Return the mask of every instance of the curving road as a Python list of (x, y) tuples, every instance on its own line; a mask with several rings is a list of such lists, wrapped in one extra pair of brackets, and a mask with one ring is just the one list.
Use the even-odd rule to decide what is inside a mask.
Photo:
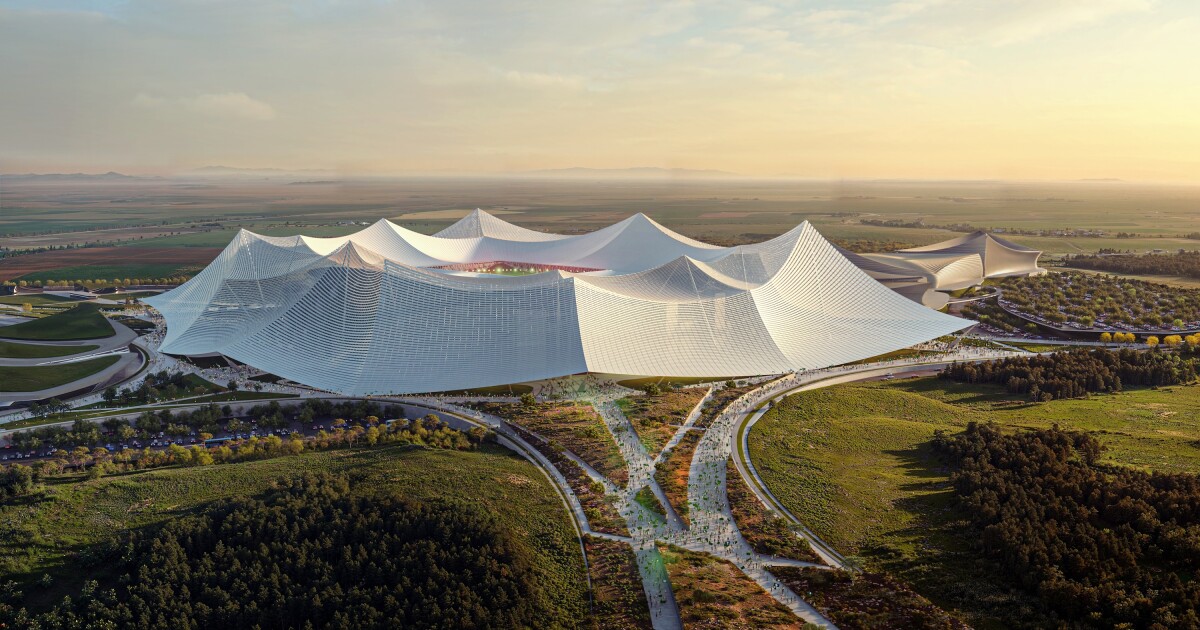
[(757, 394), (750, 404), (739, 411), (733, 436), (736, 447), (733, 460), (739, 473), (762, 504), (784, 516), (801, 530), (816, 553), (829, 565), (848, 570), (844, 557), (809, 529), (770, 492), (754, 467), (749, 455), (748, 438), (751, 429), (771, 406), (796, 393), (846, 383), (887, 378), (893, 374), (920, 375), (934, 373), (944, 366), (956, 362), (975, 362), (1025, 354), (1021, 352), (996, 351), (967, 347), (935, 360), (908, 359), (887, 362), (883, 364), (871, 364), (814, 371), (782, 378), (772, 387), (750, 393)]

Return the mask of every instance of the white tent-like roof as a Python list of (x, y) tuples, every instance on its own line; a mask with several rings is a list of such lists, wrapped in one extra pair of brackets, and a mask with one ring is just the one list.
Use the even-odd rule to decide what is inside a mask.
[[(357, 233), (340, 238), (266, 237), (242, 230), (211, 265), (179, 288), (145, 300), (163, 314), (169, 327), (161, 350), (182, 355), (220, 353), (271, 373), (318, 388), (357, 395), (443, 391), (527, 381), (585, 372), (692, 377), (771, 374), (835, 365), (882, 354), (962, 329), (970, 323), (932, 311), (882, 286), (847, 259), (806, 222), (767, 242), (730, 248), (713, 246), (679, 235), (640, 214), (603, 229), (578, 236), (547, 234), (521, 228), (478, 210), (436, 235), (419, 234), (382, 220)], [(516, 277), (447, 271), (444, 267), (487, 264), (502, 261), (550, 270)]]
[(983, 231), (975, 232), (935, 244), (884, 253), (857, 254), (843, 251), (844, 255), (861, 269), (884, 284), (932, 308), (939, 308), (947, 302), (945, 291), (953, 291), (981, 284), (985, 279), (1012, 276), (1038, 275), (1046, 271), (1037, 266), (1041, 251), (1028, 248)]

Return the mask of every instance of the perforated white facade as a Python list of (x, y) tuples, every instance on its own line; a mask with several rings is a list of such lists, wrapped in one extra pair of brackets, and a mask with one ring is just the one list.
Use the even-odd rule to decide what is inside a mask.
[[(770, 241), (727, 249), (677, 235), (641, 214), (595, 232), (573, 237), (525, 230), (478, 210), (437, 235), (422, 235), (382, 220), (355, 234), (340, 238), (266, 237), (242, 230), (212, 264), (181, 287), (146, 301), (165, 315), (168, 328), (162, 351), (186, 355), (219, 353), (277, 375), (318, 388), (355, 395), (445, 391), (534, 380), (585, 372), (665, 376), (726, 376), (770, 374), (835, 365), (882, 354), (959, 330), (969, 323), (928, 309), (884, 287), (845, 258), (807, 222)], [(498, 261), (552, 270), (514, 277), (449, 270)]]

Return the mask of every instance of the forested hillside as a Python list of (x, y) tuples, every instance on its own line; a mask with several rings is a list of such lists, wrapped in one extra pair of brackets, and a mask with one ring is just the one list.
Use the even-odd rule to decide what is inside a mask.
[(493, 517), (465, 503), (411, 502), (398, 497), (353, 495), (346, 477), (321, 474), (291, 480), (260, 497), (223, 500), (194, 515), (170, 521), (161, 528), (137, 531), (128, 540), (111, 589), (89, 582), (76, 598), (66, 598), (51, 611), (31, 618), (6, 606), (2, 614), (7, 627), (72, 628), (270, 628), (274, 627), (357, 628), (541, 627), (554, 621), (547, 598), (534, 579), (528, 550), (515, 542)]
[(954, 469), (951, 479), (959, 504), (978, 533), (978, 549), (1001, 565), (1007, 577), (1038, 598), (1045, 609), (1073, 628), (1200, 628), (1200, 584), (1192, 578), (1200, 567), (1200, 477), (1189, 474), (1146, 473), (1129, 468), (1097, 464), (1102, 445), (1090, 435), (1051, 429), (1005, 434), (996, 425), (970, 423), (964, 433), (951, 437), (939, 431), (933, 446)]
[(1035, 402), (1063, 398), (1078, 398), (1092, 393), (1121, 391), (1125, 386), (1167, 386), (1194, 382), (1197, 377), (1194, 359), (1174, 352), (1139, 352), (1128, 349), (1118, 351), (1081, 349), (1047, 355), (1020, 356), (976, 363), (954, 363), (943, 370), (938, 377), (962, 383), (984, 383), (1004, 386), (1009, 393), (1026, 394)]

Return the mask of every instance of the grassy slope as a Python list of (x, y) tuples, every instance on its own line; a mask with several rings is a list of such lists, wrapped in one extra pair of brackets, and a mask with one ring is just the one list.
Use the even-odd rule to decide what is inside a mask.
[(50, 304), (58, 306), (65, 302), (74, 302), (71, 299), (51, 294), (47, 295), (31, 294), (22, 294), (20, 295), (14, 295), (0, 296), (0, 304), (18, 305), (22, 305), (27, 303), (33, 306), (38, 306)]
[(93, 345), (71, 346), (56, 346), (0, 341), (0, 357), (7, 358), (45, 358), (67, 356), (95, 350), (99, 346)]
[(81, 304), (64, 312), (39, 319), (0, 328), (0, 337), (25, 340), (80, 340), (106, 338), (115, 334), (113, 327), (99, 311), (99, 304)]
[(69, 383), (96, 373), (114, 364), (121, 358), (117, 354), (94, 359), (59, 365), (26, 367), (0, 366), (0, 392), (32, 392)]
[(970, 420), (993, 421), (1010, 428), (1049, 426), (1056, 422), (1066, 428), (1093, 432), (1109, 447), (1103, 457), (1110, 462), (1169, 471), (1200, 471), (1200, 450), (1192, 445), (1200, 436), (1194, 420), (1200, 416), (1200, 386), (1140, 391), (1083, 400), (1064, 400), (1042, 405), (1027, 405), (991, 388), (955, 384), (930, 378), (829, 388), (794, 395), (768, 413), (751, 431), (750, 456), (772, 492), (799, 518), (844, 553), (864, 555), (868, 564), (897, 574), (940, 605), (961, 612), (976, 627), (1003, 627), (1004, 613), (1028, 604), (1030, 600), (998, 583), (988, 569), (968, 556), (971, 541), (962, 535), (964, 524), (954, 510), (946, 473), (928, 448), (934, 429), (959, 430)]
[(278, 478), (299, 475), (309, 471), (330, 471), (363, 476), (355, 486), (362, 493), (395, 492), (413, 499), (450, 499), (474, 503), (498, 517), (504, 527), (514, 532), (521, 542), (534, 548), (540, 582), (554, 602), (573, 619), (586, 615), (588, 599), (582, 557), (567, 514), (549, 483), (532, 465), (499, 447), (476, 452), (414, 449), (400, 446), (368, 450), (340, 450), (260, 461), (195, 468), (170, 469), (133, 473), (85, 482), (71, 481), (52, 484), (44, 499), (0, 505), (4, 536), (0, 538), (0, 575), (29, 581), (50, 572), (56, 585), (47, 596), (57, 598), (68, 588), (77, 588), (82, 579), (96, 576), (96, 569), (80, 570), (75, 555), (89, 556), (113, 533), (154, 525), (218, 499), (261, 492)]

